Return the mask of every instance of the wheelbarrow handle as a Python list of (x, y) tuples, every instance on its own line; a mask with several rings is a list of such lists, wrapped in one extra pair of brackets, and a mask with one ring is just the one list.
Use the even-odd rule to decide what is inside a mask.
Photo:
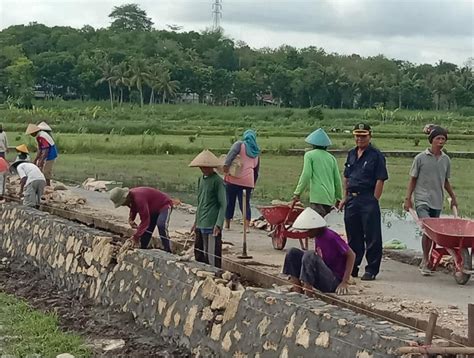
[(453, 214), (455, 218), (458, 218), (459, 216), (459, 214), (457, 206), (453, 206), (452, 209)]
[(411, 216), (412, 216), (414, 220), (418, 225), (418, 226), (423, 227), (422, 220), (418, 217), (417, 213), (414, 208), (409, 208), (409, 212)]

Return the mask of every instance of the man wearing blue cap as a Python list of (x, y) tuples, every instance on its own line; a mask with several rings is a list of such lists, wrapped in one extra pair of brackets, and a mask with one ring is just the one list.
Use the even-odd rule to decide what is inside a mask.
[(323, 217), (327, 215), (335, 205), (337, 206), (342, 197), (342, 187), (340, 175), (337, 163), (335, 157), (326, 151), (327, 147), (333, 144), (323, 128), (319, 128), (308, 136), (305, 141), (313, 146), (313, 149), (305, 153), (303, 169), (297, 186), (294, 192), (294, 199), (299, 200), (301, 194), (309, 184), (310, 194), (310, 207)]
[(360, 265), (365, 254), (367, 262), (362, 280), (374, 280), (380, 269), (382, 258), (382, 244), (381, 215), (379, 201), (383, 191), (384, 183), (388, 178), (385, 158), (381, 152), (371, 145), (371, 127), (364, 123), (359, 123), (354, 127), (353, 134), (355, 139), (356, 147), (349, 151), (345, 165), (344, 176), (344, 198), (339, 205), (339, 209), (344, 208), (344, 221), (349, 245), (356, 255), (352, 276), (357, 278)]

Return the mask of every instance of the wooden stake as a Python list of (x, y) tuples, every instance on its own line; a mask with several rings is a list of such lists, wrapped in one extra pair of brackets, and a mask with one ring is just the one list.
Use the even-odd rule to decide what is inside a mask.
[[(468, 304), (468, 345), (472, 347), (474, 347), (474, 304)], [(469, 357), (474, 358), (474, 354)]]
[(397, 354), (428, 354), (474, 354), (474, 347), (439, 347), (437, 346), (425, 347), (401, 347), (397, 349)]
[[(434, 311), (430, 313), (430, 315), (429, 320), (427, 325), (425, 337), (425, 346), (429, 346), (432, 344), (432, 340), (434, 335), (434, 331), (435, 331), (438, 314)], [(428, 354), (423, 354), (423, 358), (428, 358), (431, 356)]]
[(246, 225), (247, 219), (246, 220), (247, 214), (247, 210), (250, 210), (250, 208), (247, 208), (247, 193), (246, 189), (243, 190), (242, 201), (243, 201), (242, 206), (243, 226), (243, 250), (242, 255), (236, 256), (240, 259), (251, 259), (252, 257), (247, 254), (247, 229)]
[(431, 312), (430, 315), (429, 320), (426, 331), (425, 340), (425, 344), (426, 346), (431, 345), (434, 334), (435, 329), (438, 316), (439, 315), (435, 312)]

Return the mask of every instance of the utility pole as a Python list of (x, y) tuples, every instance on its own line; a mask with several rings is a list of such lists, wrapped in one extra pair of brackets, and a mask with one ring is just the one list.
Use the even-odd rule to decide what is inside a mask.
[(212, 9), (213, 25), (212, 30), (215, 31), (220, 31), (221, 29), (220, 23), (222, 18), (222, 0), (214, 0), (214, 2), (212, 5)]

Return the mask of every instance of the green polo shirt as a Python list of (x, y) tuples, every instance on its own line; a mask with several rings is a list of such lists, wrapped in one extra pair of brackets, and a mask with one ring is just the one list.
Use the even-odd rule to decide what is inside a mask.
[(209, 176), (202, 176), (198, 182), (198, 202), (196, 214), (196, 228), (212, 228), (215, 226), (222, 228), (224, 220), (226, 204), (226, 197), (224, 183), (222, 178), (217, 174), (215, 173)]
[(310, 202), (318, 204), (333, 205), (342, 198), (342, 188), (340, 175), (336, 159), (333, 155), (322, 149), (315, 149), (305, 153), (303, 169), (297, 186), (294, 193), (296, 195), (300, 195), (306, 188), (309, 184), (310, 196)]

